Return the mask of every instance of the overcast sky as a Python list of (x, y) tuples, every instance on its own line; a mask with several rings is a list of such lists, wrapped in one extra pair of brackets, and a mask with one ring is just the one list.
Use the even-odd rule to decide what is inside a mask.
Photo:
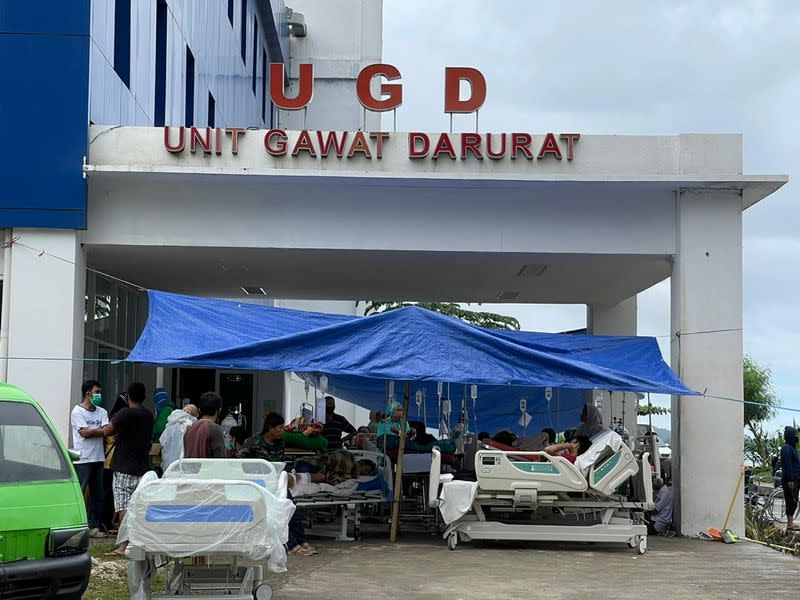
[[(745, 174), (797, 174), (800, 155), (800, 1), (618, 1), (614, 3), (566, 2), (541, 3), (522, 0), (384, 0), (384, 61), (396, 65), (403, 74), (404, 102), (397, 116), (397, 130), (447, 131), (450, 121), (441, 108), (444, 66), (473, 66), (484, 72), (488, 86), (487, 100), (479, 115), (481, 131), (577, 131), (587, 134), (743, 133)], [(756, 361), (772, 368), (775, 389), (785, 406), (800, 409), (800, 371), (794, 349), (800, 336), (796, 299), (800, 289), (800, 251), (798, 181), (791, 183), (744, 214), (744, 348)], [(585, 327), (584, 306), (483, 305), (518, 317), (524, 329), (544, 332)], [(639, 335), (669, 336), (669, 284), (668, 280), (639, 295)], [(776, 429), (800, 414), (784, 411), (770, 426)], [(475, 125), (473, 116), (456, 117), (457, 131)], [(665, 358), (669, 358), (668, 338), (659, 339)], [(668, 416), (657, 423), (668, 426)]]

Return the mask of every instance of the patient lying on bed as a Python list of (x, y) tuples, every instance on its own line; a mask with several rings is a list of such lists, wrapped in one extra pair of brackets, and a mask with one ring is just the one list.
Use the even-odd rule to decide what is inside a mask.
[(579, 435), (573, 438), (570, 442), (546, 446), (543, 451), (552, 456), (560, 456), (574, 464), (577, 458), (588, 450), (592, 443), (587, 436)]
[(318, 493), (325, 493), (337, 496), (348, 496), (357, 490), (362, 481), (374, 478), (377, 473), (377, 465), (370, 460), (362, 459), (355, 462), (355, 476), (347, 479), (340, 479), (337, 475), (336, 479), (328, 479), (329, 475), (318, 466), (305, 459), (295, 463), (294, 471), (289, 477), (293, 496), (298, 497), (306, 496)]

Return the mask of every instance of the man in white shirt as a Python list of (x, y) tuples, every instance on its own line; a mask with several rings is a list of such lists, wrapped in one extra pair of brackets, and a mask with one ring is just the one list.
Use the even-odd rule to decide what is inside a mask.
[(74, 449), (80, 451), (81, 457), (74, 465), (78, 476), (82, 491), (89, 487), (89, 498), (87, 513), (91, 537), (102, 537), (99, 527), (103, 514), (103, 500), (104, 496), (103, 485), (104, 475), (103, 471), (105, 458), (103, 426), (109, 422), (107, 412), (102, 406), (102, 391), (100, 383), (94, 380), (88, 380), (81, 386), (82, 402), (74, 407), (71, 414), (71, 423)]

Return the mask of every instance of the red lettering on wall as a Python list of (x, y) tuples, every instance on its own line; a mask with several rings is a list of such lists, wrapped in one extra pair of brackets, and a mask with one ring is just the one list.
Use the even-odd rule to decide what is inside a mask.
[[(428, 154), (430, 147), (430, 139), (427, 134), (419, 132), (411, 132), (408, 137), (409, 147), (409, 158), (415, 159), (418, 158), (425, 158)], [(421, 149), (418, 149), (419, 142), (423, 143)]]
[(222, 155), (222, 128), (215, 128), (215, 151), (216, 155)]
[(336, 156), (340, 158), (343, 156), (346, 142), (348, 136), (348, 132), (342, 132), (342, 136), (340, 140), (336, 132), (329, 132), (323, 141), (323, 135), (321, 131), (317, 131), (318, 142), (320, 149), (320, 156), (326, 158), (329, 154), (332, 145)]
[(506, 134), (504, 133), (499, 134), (501, 139), (500, 144), (500, 149), (498, 153), (493, 150), (492, 135), (487, 133), (486, 138), (486, 153), (489, 158), (496, 160), (504, 158), (506, 153)]
[(299, 135), (292, 152), (292, 156), (297, 157), (301, 151), (307, 151), (312, 158), (316, 158), (316, 152), (310, 135), (307, 130), (302, 130)]
[(270, 63), (270, 69), (269, 73), (270, 83), (270, 97), (275, 105), (279, 108), (285, 110), (298, 110), (307, 106), (312, 101), (314, 84), (313, 79), (313, 65), (305, 63), (299, 65), (298, 89), (297, 94), (294, 98), (289, 98), (285, 95), (284, 86), (284, 63)]
[(371, 158), (371, 152), (367, 141), (363, 132), (359, 131), (355, 135), (347, 157), (352, 158), (357, 153), (362, 153), (365, 158)]
[(201, 133), (199, 128), (195, 127), (191, 127), (190, 134), (190, 150), (193, 154), (196, 150), (196, 144), (199, 143), (204, 153), (211, 153), (211, 129), (207, 127), (203, 129), (204, 135)]
[(264, 141), (264, 145), (267, 152), (272, 156), (282, 156), (286, 155), (288, 146), (286, 133), (282, 130), (272, 129), (265, 134)]
[(238, 154), (238, 146), (239, 136), (245, 134), (246, 130), (242, 128), (228, 128), (224, 131), (232, 136), (231, 147), (231, 151), (234, 155)]
[(452, 159), (456, 159), (457, 156), (453, 145), (448, 134), (446, 133), (441, 133), (432, 154), (432, 159), (436, 160), (439, 158), (440, 154), (445, 153)]
[(559, 147), (554, 135), (551, 133), (547, 133), (544, 141), (537, 158), (540, 159), (544, 158), (546, 155), (551, 154), (560, 161), (563, 158)]
[(580, 139), (580, 134), (576, 133), (562, 133), (559, 139), (566, 140), (567, 146), (567, 160), (573, 160), (574, 156), (574, 143)]
[(165, 147), (169, 152), (174, 153), (179, 153), (183, 151), (185, 147), (185, 131), (183, 127), (178, 128), (179, 131), (178, 142), (175, 146), (170, 143), (170, 127), (165, 125), (164, 130), (164, 143)]
[(388, 132), (370, 132), (370, 138), (376, 141), (375, 148), (375, 155), (377, 159), (381, 159), (383, 155), (383, 142), (385, 139), (389, 139), (390, 135)]
[(461, 159), (466, 159), (468, 150), (472, 153), (475, 158), (482, 160), (483, 158), (480, 148), (481, 142), (481, 135), (476, 133), (461, 133)]
[[(485, 101), (487, 88), (485, 79), (481, 72), (474, 68), (462, 67), (446, 67), (445, 72), (445, 88), (444, 111), (448, 113), (470, 113), (478, 110)], [(471, 90), (470, 97), (464, 100), (460, 100), (460, 84), (462, 80), (469, 81)]]
[(402, 84), (381, 84), (380, 89), (381, 96), (389, 96), (385, 99), (372, 97), (370, 86), (372, 79), (377, 76), (382, 76), (391, 81), (400, 79), (401, 75), (398, 69), (392, 65), (386, 64), (376, 64), (365, 67), (359, 74), (356, 84), (357, 95), (360, 102), (366, 109), (380, 112), (394, 110), (402, 104)]
[(527, 159), (532, 160), (534, 157), (530, 149), (533, 139), (529, 133), (511, 133), (511, 159), (516, 159), (519, 151), (523, 153)]

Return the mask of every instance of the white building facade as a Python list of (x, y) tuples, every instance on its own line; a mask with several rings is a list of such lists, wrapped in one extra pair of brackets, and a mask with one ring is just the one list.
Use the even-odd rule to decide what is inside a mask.
[[(162, 127), (96, 122), (88, 132), (86, 229), (14, 228), (10, 284), (9, 356), (71, 360), (9, 360), (8, 379), (36, 396), (65, 435), (70, 407), (83, 376), (103, 373), (119, 382), (141, 377), (149, 387), (162, 383), (178, 397), (188, 397), (210, 386), (249, 398), (252, 422), (268, 410), (282, 410), (289, 419), (306, 398), (303, 385), (287, 374), (205, 372), (187, 369), (161, 370), (95, 360), (124, 358), (145, 316), (144, 288), (356, 315), (358, 299), (403, 299), (475, 302), (586, 303), (588, 331), (595, 334), (636, 335), (636, 294), (671, 277), (672, 367), (689, 387), (719, 398), (742, 399), (741, 223), (743, 211), (785, 183), (785, 176), (743, 176), (740, 135), (596, 136), (566, 132), (480, 132), (474, 135), (387, 131), (387, 118), (363, 109), (354, 90), (362, 68), (381, 62), (381, 3), (353, 0), (322, 3), (296, 0), (291, 7), (305, 18), (306, 36), (288, 38), (289, 97), (297, 93), (300, 64), (313, 64), (316, 90), (307, 110), (287, 111), (272, 107), (271, 117), (237, 133), (222, 115), (188, 126), (179, 117)], [(742, 403), (709, 397), (673, 398), (673, 447), (677, 518), (685, 534), (721, 524), (742, 463)], [(733, 529), (743, 533), (742, 502), (732, 519)], [(341, 158), (333, 146), (322, 157), (325, 141), (342, 142)], [(348, 408), (347, 416), (363, 421), (365, 415)]]

